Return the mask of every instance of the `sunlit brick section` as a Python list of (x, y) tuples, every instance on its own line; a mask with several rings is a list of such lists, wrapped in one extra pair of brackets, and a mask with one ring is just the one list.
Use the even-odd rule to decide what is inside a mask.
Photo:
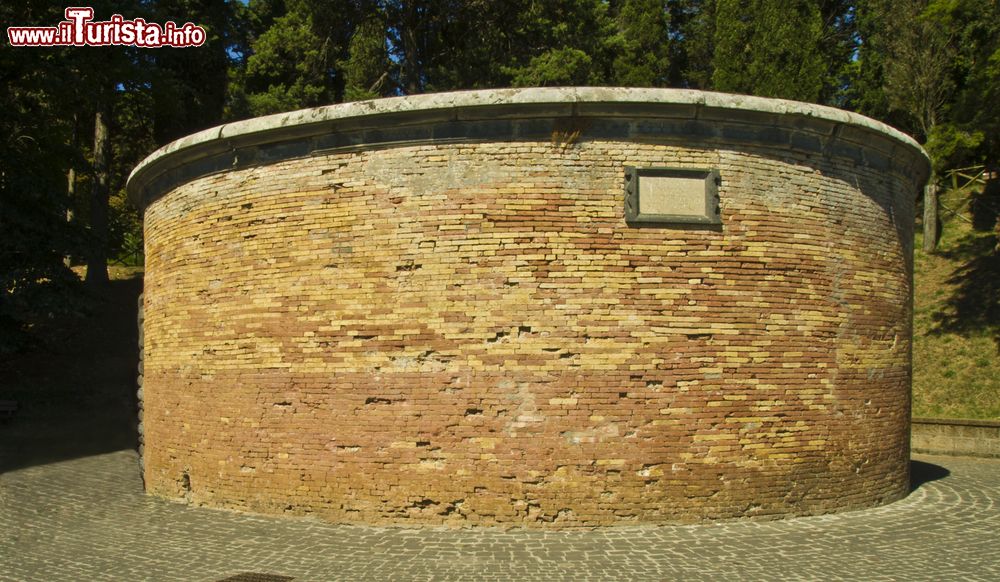
[[(898, 158), (887, 167), (872, 162), (876, 154), (851, 155), (846, 133), (838, 130), (812, 147), (738, 137), (649, 129), (649, 114), (629, 116), (627, 108), (613, 115), (596, 111), (572, 144), (549, 139), (554, 120), (539, 115), (513, 126), (458, 120), (470, 138), (395, 140), (372, 147), (315, 148), (310, 154), (185, 177), (147, 198), (143, 410), (145, 482), (151, 494), (219, 507), (313, 516), (344, 523), (565, 527), (690, 522), (733, 517), (814, 514), (886, 504), (908, 492), (912, 244), (914, 194), (926, 174), (926, 160), (915, 146), (885, 137)], [(624, 220), (626, 166), (717, 169), (722, 223), (718, 228), (630, 226)], [(737, 111), (721, 128), (748, 125)]]

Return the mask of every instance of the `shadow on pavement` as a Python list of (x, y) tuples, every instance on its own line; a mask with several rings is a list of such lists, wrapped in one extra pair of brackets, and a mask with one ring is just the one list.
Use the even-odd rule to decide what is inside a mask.
[(910, 460), (910, 488), (911, 492), (916, 490), (924, 484), (948, 477), (951, 474), (949, 470), (938, 465), (915, 460)]
[(134, 448), (137, 442), (136, 383), (138, 356), (137, 301), (142, 285), (141, 277), (112, 281), (89, 315), (70, 322), (54, 322), (39, 347), (0, 361), (0, 399), (17, 400), (18, 410), (14, 417), (0, 422), (0, 473), (31, 466), (126, 449)]

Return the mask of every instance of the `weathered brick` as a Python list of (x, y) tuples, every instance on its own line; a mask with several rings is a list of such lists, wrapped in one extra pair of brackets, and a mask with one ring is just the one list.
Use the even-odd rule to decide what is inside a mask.
[[(773, 144), (669, 134), (610, 139), (585, 131), (571, 144), (516, 138), (454, 143), (430, 141), (339, 151), (196, 177), (173, 187), (147, 207), (143, 423), (146, 485), (152, 494), (229, 508), (317, 515), (333, 521), (377, 523), (515, 524), (548, 527), (687, 521), (750, 515), (816, 514), (897, 500), (908, 490), (908, 465), (913, 201), (918, 177), (840, 157)], [(624, 224), (624, 166), (716, 168), (721, 174), (722, 229), (634, 228)]]

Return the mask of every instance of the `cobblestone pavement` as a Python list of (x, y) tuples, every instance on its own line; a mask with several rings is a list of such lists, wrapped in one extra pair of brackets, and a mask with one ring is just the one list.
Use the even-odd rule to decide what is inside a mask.
[(247, 572), (267, 573), (297, 580), (592, 580), (780, 579), (785, 580), (1000, 580), (1000, 460), (916, 456), (918, 472), (941, 478), (922, 483), (907, 499), (873, 510), (778, 521), (733, 521), (704, 526), (638, 527), (569, 532), (376, 528), (336, 526), (306, 519), (261, 517), (187, 506), (147, 497), (141, 491), (135, 453), (122, 451), (11, 471), (0, 476), (0, 580), (188, 580), (212, 582)]

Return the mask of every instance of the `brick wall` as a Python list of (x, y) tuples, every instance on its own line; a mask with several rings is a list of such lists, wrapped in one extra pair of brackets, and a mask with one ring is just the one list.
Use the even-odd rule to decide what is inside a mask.
[[(900, 498), (908, 492), (913, 176), (864, 167), (848, 159), (736, 142), (697, 146), (686, 140), (642, 143), (584, 135), (572, 144), (530, 140), (416, 144), (317, 155), (194, 178), (151, 203), (146, 211), (144, 398), (145, 480), (150, 493), (204, 504), (271, 513), (308, 514), (339, 522), (560, 527), (696, 521), (728, 517), (812, 514), (877, 505)], [(716, 167), (721, 174), (722, 228), (633, 228), (622, 220), (625, 166)]]

